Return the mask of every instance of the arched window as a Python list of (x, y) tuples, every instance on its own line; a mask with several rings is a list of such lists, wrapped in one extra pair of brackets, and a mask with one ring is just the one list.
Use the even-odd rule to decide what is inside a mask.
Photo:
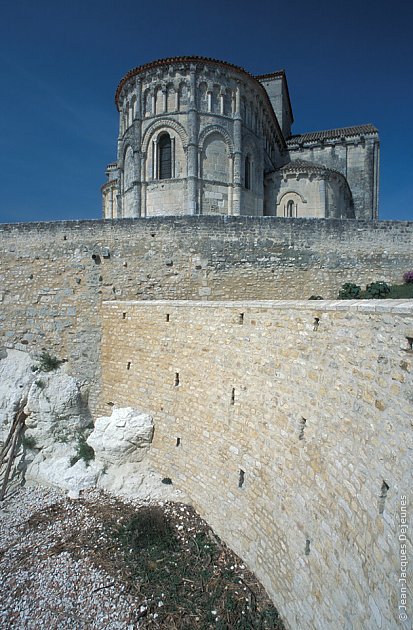
[(286, 217), (294, 217), (295, 215), (295, 205), (293, 200), (289, 200), (286, 207)]
[(245, 157), (244, 168), (244, 183), (245, 189), (251, 189), (251, 165), (249, 156), (248, 155)]
[(159, 179), (170, 179), (172, 176), (172, 143), (169, 134), (165, 133), (159, 138), (158, 145), (158, 175)]

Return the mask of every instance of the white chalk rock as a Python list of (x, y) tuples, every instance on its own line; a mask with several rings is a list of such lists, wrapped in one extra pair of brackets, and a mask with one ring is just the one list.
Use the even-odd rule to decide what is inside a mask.
[(37, 455), (26, 471), (26, 478), (27, 480), (46, 485), (56, 486), (68, 491), (71, 497), (78, 496), (79, 492), (87, 488), (95, 487), (98, 479), (102, 472), (102, 466), (92, 460), (88, 465), (81, 459), (72, 466), (70, 464), (70, 460), (75, 454), (75, 447), (64, 444), (55, 444), (42, 449)]
[(0, 364), (0, 441), (4, 441), (8, 433), (16, 412), (20, 404), (27, 396), (32, 382), (35, 377), (31, 369), (34, 362), (28, 353), (18, 350), (9, 349), (1, 353)]
[(162, 477), (160, 473), (150, 469), (145, 461), (140, 463), (126, 463), (118, 465), (112, 465), (105, 468), (103, 474), (99, 477), (98, 486), (108, 492), (118, 496), (146, 500), (155, 500), (189, 502), (189, 500), (184, 494), (173, 485), (167, 485), (162, 482)]
[(25, 422), (27, 428), (25, 437), (34, 437), (37, 448), (44, 448), (56, 443), (77, 440), (77, 432), (90, 425), (91, 421), (82, 402), (79, 386), (76, 380), (61, 370), (38, 374), (30, 389), (25, 410), (28, 416)]
[(112, 415), (97, 418), (93, 431), (87, 439), (87, 443), (95, 450), (95, 459), (112, 464), (120, 464), (141, 462), (150, 446), (153, 435), (153, 422), (150, 415), (136, 410), (130, 407), (126, 408), (113, 408)]

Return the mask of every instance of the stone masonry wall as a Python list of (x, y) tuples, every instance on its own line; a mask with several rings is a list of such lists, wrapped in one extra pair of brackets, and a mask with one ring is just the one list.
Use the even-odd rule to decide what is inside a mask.
[[(190, 496), (196, 508), (257, 574), (276, 603), (288, 627), (304, 630), (351, 630), (409, 628), (410, 620), (400, 621), (400, 565), (404, 543), (411, 559), (411, 528), (406, 540), (400, 537), (403, 502), (409, 515), (413, 499), (411, 483), (412, 456), (413, 356), (407, 337), (413, 337), (413, 306), (411, 302), (205, 302), (157, 301), (153, 302), (106, 302), (103, 306), (102, 388), (101, 410), (106, 416), (112, 405), (137, 407), (154, 415), (155, 433), (149, 457), (154, 467)], [(413, 577), (410, 564), (407, 582), (411, 586)]]
[[(171, 217), (106, 221), (62, 222), (0, 225), (0, 344), (48, 351), (68, 359), (71, 372), (91, 384), (95, 397), (100, 368), (101, 300), (185, 299), (194, 300), (307, 298), (313, 293), (327, 298), (335, 297), (346, 280), (362, 284), (376, 280), (400, 282), (404, 271), (412, 268), (412, 245), (413, 223), (340, 221), (330, 220), (293, 220), (280, 218), (212, 217)], [(91, 408), (96, 404), (92, 396)]]

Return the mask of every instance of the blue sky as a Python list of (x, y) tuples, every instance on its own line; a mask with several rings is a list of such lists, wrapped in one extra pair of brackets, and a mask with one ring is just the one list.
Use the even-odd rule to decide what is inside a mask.
[(1, 3), (0, 44), (0, 177), (1, 185), (0, 222), (101, 218), (100, 186), (105, 182), (105, 165), (115, 160), (118, 119), (113, 97), (118, 82), (129, 69), (158, 58), (181, 55), (203, 55), (236, 63), (255, 75), (285, 68), (287, 75), (295, 120), (294, 133), (367, 123), (374, 123), (379, 129), (381, 144), (380, 219), (413, 220), (413, 63), (413, 4), (405, 1), (309, 1), (245, 0), (150, 2), (123, 0), (16, 0)]

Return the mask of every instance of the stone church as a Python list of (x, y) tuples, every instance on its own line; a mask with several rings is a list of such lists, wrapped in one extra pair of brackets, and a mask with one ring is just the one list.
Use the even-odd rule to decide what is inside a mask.
[(286, 76), (283, 70), (256, 76), (230, 63), (202, 57), (176, 57), (156, 61), (134, 68), (122, 79), (116, 91), (115, 102), (120, 115), (117, 160), (106, 168), (107, 181), (102, 187), (104, 219), (169, 215), (203, 215), (208, 214), (295, 217), (378, 219), (379, 142), (377, 129), (370, 124), (292, 135), (293, 114)]

